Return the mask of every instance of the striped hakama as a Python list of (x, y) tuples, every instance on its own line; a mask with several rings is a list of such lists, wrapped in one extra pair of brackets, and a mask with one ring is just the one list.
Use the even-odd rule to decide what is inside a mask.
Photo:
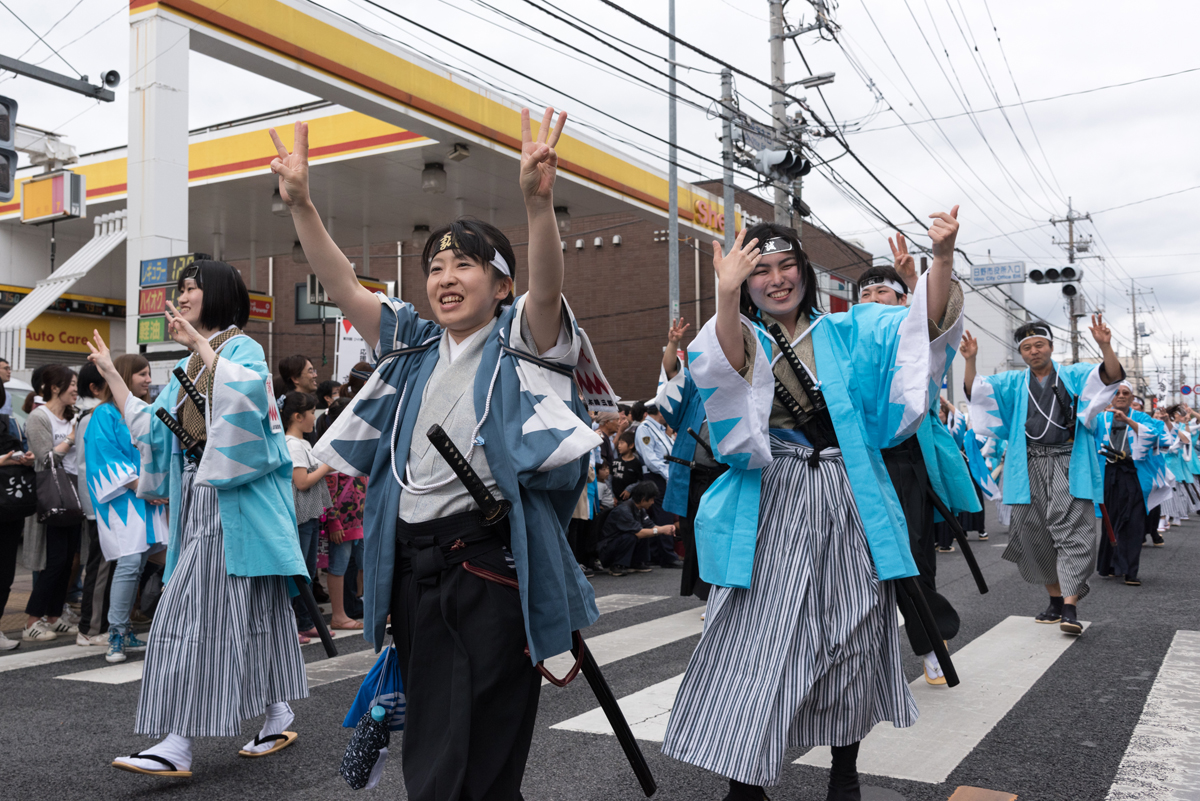
[(182, 474), (180, 522), (181, 548), (177, 564), (167, 584), (151, 627), (136, 722), (136, 733), (158, 736), (170, 733), (186, 737), (230, 737), (240, 735), (241, 721), (263, 715), (268, 704), (308, 697), (307, 679), (285, 576), (245, 577), (227, 575), (223, 536), (216, 488), (195, 484), (196, 467), (189, 463)]
[(771, 437), (773, 461), (763, 469), (758, 536), (750, 589), (712, 588), (703, 635), (687, 669), (670, 718), (663, 746), (664, 754), (748, 784), (767, 785), (778, 781), (785, 747), (844, 746), (859, 741), (882, 719), (904, 728), (916, 722), (917, 710), (902, 671), (893, 584), (878, 580), (840, 451), (827, 448), (815, 469), (807, 464), (811, 449)]
[(1028, 583), (1041, 585), (1060, 584), (1062, 597), (1077, 596), (1081, 599), (1089, 593), (1088, 579), (1096, 562), (1100, 539), (1093, 501), (1073, 497), (1070, 492), (1069, 478), (1072, 444), (1043, 445), (1027, 442), (1030, 503), (1011, 505), (1010, 539), (1002, 558), (1018, 565), (1022, 578)]
[(1198, 508), (1193, 497), (1197, 491), (1195, 483), (1176, 481), (1171, 497), (1164, 503), (1164, 511), (1170, 516), (1177, 519), (1189, 517)]

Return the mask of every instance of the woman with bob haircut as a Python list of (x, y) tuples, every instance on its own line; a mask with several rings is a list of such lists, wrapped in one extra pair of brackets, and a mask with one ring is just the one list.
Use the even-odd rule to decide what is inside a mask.
[[(528, 293), (514, 298), (516, 256), (505, 234), (489, 223), (460, 219), (434, 230), (421, 257), (433, 320), (421, 319), (411, 304), (368, 291), (325, 230), (309, 192), (306, 124), (297, 122), (291, 154), (272, 129), (279, 156), (272, 164), (307, 258), (329, 295), (374, 350), (375, 371), (314, 449), (318, 460), (349, 476), (369, 475), (365, 513), (364, 635), (377, 649), (384, 645), (385, 621), (390, 611), (407, 702), (402, 764), (408, 796), (412, 801), (517, 800), (535, 723), (541, 677), (534, 665), (572, 647), (572, 633), (598, 619), (594, 596), (568, 545), (565, 530), (585, 484), (590, 450), (599, 444), (571, 375), (578, 360), (595, 358), (562, 295), (563, 260), (553, 201), (558, 141), (567, 117), (547, 108), (535, 141), (527, 108), (521, 112), (522, 144), (519, 178), (529, 225)], [(511, 513), (496, 525), (484, 526), (477, 504), (425, 434), (439, 424), (491, 492), (512, 503)]]
[(765, 787), (778, 781), (785, 747), (833, 746), (828, 800), (855, 801), (860, 798), (856, 761), (859, 741), (882, 719), (906, 728), (918, 715), (902, 669), (892, 579), (916, 575), (904, 519), (879, 451), (913, 435), (927, 410), (932, 376), (939, 378), (960, 337), (962, 293), (952, 281), (952, 252), (958, 225), (954, 211), (932, 215), (933, 267), (919, 280), (910, 308), (861, 303), (844, 313), (822, 314), (818, 306), (816, 275), (793, 229), (762, 223), (740, 233), (728, 255), (714, 241), (714, 264), (718, 278), (718, 311), (690, 345), (692, 377), (703, 396), (715, 457), (730, 467), (703, 496), (695, 524), (700, 577), (713, 584), (703, 634), (686, 671), (665, 733), (664, 754), (729, 777), (729, 801), (763, 801)]
[[(291, 483), (292, 467), (261, 346), (240, 330), (248, 320), (249, 296), (238, 270), (223, 262), (200, 260), (188, 266), (179, 278), (177, 303), (167, 303), (168, 333), (192, 353), (179, 363), (205, 400), (203, 410), (193, 403), (174, 376), (152, 405), (132, 394), (97, 331), (90, 358), (106, 380), (115, 407), (122, 412), (140, 456), (139, 499), (169, 500), (169, 531), (164, 590), (150, 633), (135, 728), (138, 734), (166, 737), (143, 751), (113, 761), (114, 768), (161, 777), (191, 777), (192, 740), (197, 737), (236, 737), (244, 720), (267, 714), (261, 733), (238, 752), (245, 757), (261, 757), (287, 747), (298, 735), (285, 730), (295, 718), (287, 702), (308, 695), (307, 679), (289, 599), (288, 576), (308, 575), (297, 541)], [(174, 416), (192, 437), (206, 446), (200, 459), (182, 453), (175, 436), (155, 414), (160, 408)]]

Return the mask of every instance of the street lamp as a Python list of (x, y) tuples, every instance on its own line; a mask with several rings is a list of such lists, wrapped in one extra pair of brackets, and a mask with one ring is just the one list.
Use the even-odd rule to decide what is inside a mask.
[(828, 72), (815, 75), (812, 75), (794, 82), (787, 84), (788, 88), (799, 86), (805, 89), (810, 89), (833, 83), (835, 78), (835, 72)]

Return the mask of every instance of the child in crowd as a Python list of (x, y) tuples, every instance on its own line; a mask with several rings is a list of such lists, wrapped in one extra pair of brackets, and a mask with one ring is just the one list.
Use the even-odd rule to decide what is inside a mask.
[(611, 472), (610, 465), (603, 463), (599, 463), (596, 468), (597, 486), (597, 515), (602, 511), (614, 508), (615, 504), (615, 499), (613, 490), (610, 485)]
[[(313, 431), (315, 420), (315, 400), (311, 394), (293, 390), (285, 395), (281, 414), (285, 428), (286, 438), (293, 464), (293, 482), (295, 507), (300, 545), (311, 578), (315, 576), (320, 518), (325, 509), (333, 505), (325, 478), (332, 468), (317, 461), (305, 436)], [(301, 637), (308, 638), (319, 636), (307, 610), (297, 599), (292, 600)]]
[(644, 469), (641, 461), (636, 452), (634, 431), (626, 430), (619, 437), (617, 441), (617, 448), (619, 459), (615, 461), (611, 467), (611, 484), (614, 497), (619, 500), (626, 500), (630, 497), (628, 493), (628, 488), (641, 481), (644, 474)]
[[(368, 479), (364, 476), (356, 477), (331, 470), (325, 478), (332, 501), (326, 517), (326, 530), (329, 543), (327, 578), (332, 607), (331, 628), (347, 630), (364, 628), (362, 622), (354, 619), (346, 613), (345, 578), (352, 556), (355, 567), (351, 579), (354, 595), (358, 594), (361, 567), (364, 562), (363, 539), (363, 518)], [(331, 403), (325, 419), (331, 426), (350, 402), (346, 399), (336, 399)]]

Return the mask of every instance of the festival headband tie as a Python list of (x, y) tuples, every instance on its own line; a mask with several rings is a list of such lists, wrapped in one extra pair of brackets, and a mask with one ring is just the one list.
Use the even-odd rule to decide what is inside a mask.
[(1026, 341), (1037, 338), (1043, 338), (1053, 343), (1053, 339), (1052, 334), (1049, 328), (1045, 326), (1034, 326), (1025, 337), (1017, 341), (1018, 349)]
[[(512, 278), (512, 271), (511, 267), (498, 249), (493, 246), (494, 256), (489, 263), (507, 277)], [(446, 250), (458, 249), (458, 243), (455, 241), (451, 232), (446, 232), (440, 241), (436, 249), (432, 255), (434, 256)]]
[(865, 289), (871, 286), (883, 286), (892, 289), (900, 297), (908, 295), (908, 289), (900, 284), (883, 276), (865, 279), (860, 285), (860, 292)]

